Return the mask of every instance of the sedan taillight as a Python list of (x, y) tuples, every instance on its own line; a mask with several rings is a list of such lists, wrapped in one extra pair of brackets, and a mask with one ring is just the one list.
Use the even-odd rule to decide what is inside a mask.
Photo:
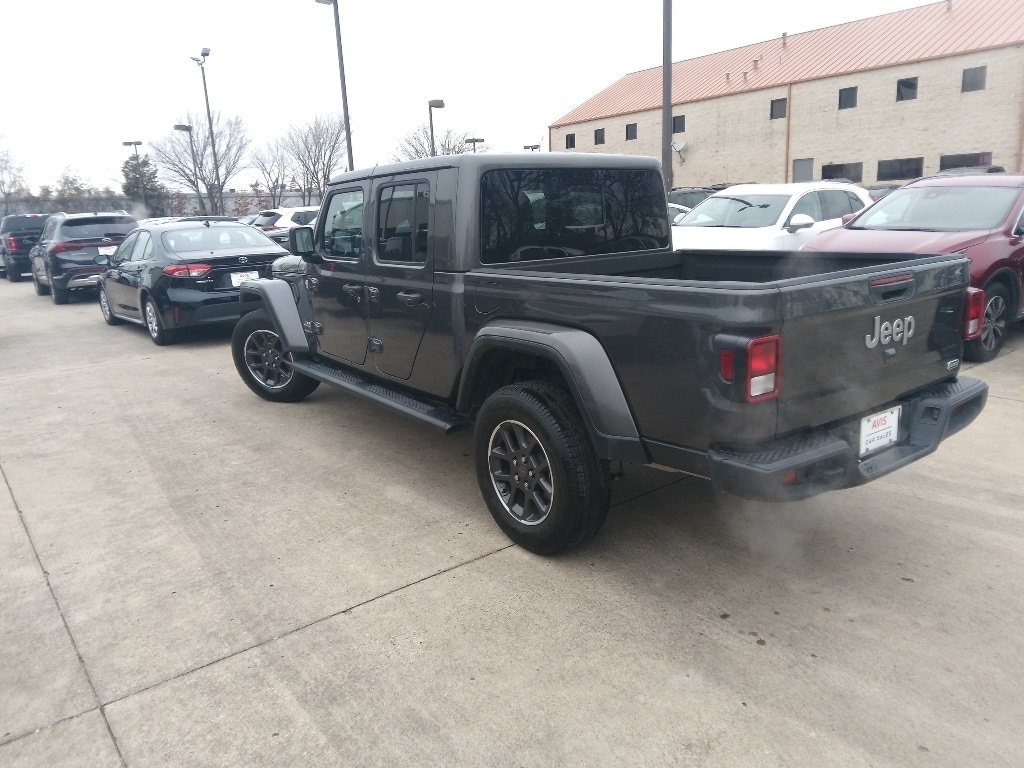
[(162, 270), (164, 274), (174, 277), (201, 277), (207, 274), (212, 268), (209, 264), (196, 263), (192, 264), (174, 264), (166, 266)]

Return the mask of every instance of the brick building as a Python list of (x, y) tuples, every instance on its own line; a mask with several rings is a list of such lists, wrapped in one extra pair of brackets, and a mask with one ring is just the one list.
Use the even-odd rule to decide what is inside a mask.
[[(1019, 0), (948, 0), (809, 32), (800, 33), (672, 64), (672, 178), (673, 186), (749, 181), (774, 182), (845, 178), (859, 183), (900, 182), (952, 166), (998, 165), (1012, 172), (1024, 171), (1024, 7)], [(662, 156), (662, 67), (629, 74), (549, 126), (550, 149)]]

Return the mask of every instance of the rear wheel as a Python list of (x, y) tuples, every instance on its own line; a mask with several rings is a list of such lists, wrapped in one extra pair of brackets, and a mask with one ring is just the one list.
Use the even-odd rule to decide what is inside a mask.
[(50, 288), (40, 283), (35, 273), (33, 271), (32, 277), (35, 293), (40, 296), (50, 295)]
[(165, 328), (162, 322), (157, 308), (152, 298), (147, 296), (144, 300), (144, 316), (146, 327), (152, 341), (159, 346), (167, 345), (173, 342), (173, 332)]
[(609, 505), (608, 473), (606, 465), (597, 457), (572, 397), (561, 387), (542, 382), (527, 382), (501, 387), (486, 400), (477, 417), (474, 439), (475, 464), (480, 490), (495, 521), (512, 541), (533, 552), (546, 555), (573, 548), (593, 537), (604, 523)]
[(244, 382), (254, 393), (267, 400), (279, 402), (298, 402), (313, 392), (320, 385), (319, 381), (293, 370), (291, 354), (284, 351), (279, 337), (268, 313), (263, 310), (257, 310), (243, 316), (235, 326), (231, 340), (232, 356), (236, 369)]
[(22, 281), (21, 268), (17, 265), (6, 264), (7, 279), (13, 283)]
[(995, 358), (1001, 349), (1005, 339), (1010, 320), (1010, 306), (1008, 290), (1000, 283), (995, 283), (985, 287), (986, 299), (981, 335), (978, 339), (965, 343), (964, 356), (967, 360), (977, 362), (986, 362)]
[(109, 325), (119, 325), (122, 321), (112, 314), (104, 287), (101, 285), (99, 288), (99, 293), (98, 300), (102, 315), (105, 321)]

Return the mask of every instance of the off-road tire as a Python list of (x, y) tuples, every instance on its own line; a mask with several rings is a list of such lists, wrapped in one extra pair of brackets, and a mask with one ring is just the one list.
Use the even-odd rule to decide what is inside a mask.
[(297, 402), (303, 400), (319, 386), (320, 381), (294, 371), (291, 366), (292, 354), (283, 351), (280, 339), (270, 315), (265, 310), (257, 310), (243, 316), (235, 326), (231, 342), (232, 356), (237, 372), (247, 386), (260, 397), (273, 402)]
[(531, 381), (504, 387), (494, 392), (483, 404), (476, 419), (474, 438), (474, 458), (479, 487), (493, 518), (510, 539), (531, 552), (548, 555), (574, 548), (592, 538), (604, 524), (609, 504), (609, 474), (606, 464), (597, 457), (574, 401), (565, 389), (545, 382)]

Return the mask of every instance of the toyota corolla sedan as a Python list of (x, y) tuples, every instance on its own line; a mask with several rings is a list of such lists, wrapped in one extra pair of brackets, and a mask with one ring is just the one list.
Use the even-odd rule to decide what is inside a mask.
[(239, 288), (243, 280), (270, 276), (272, 262), (289, 252), (272, 241), (261, 231), (237, 222), (201, 221), (176, 221), (139, 227), (129, 234), (109, 259), (98, 259), (106, 268), (99, 279), (99, 306), (105, 321), (112, 326), (125, 321), (145, 326), (155, 345), (172, 343), (177, 329), (204, 324), (236, 321), (240, 315)]

